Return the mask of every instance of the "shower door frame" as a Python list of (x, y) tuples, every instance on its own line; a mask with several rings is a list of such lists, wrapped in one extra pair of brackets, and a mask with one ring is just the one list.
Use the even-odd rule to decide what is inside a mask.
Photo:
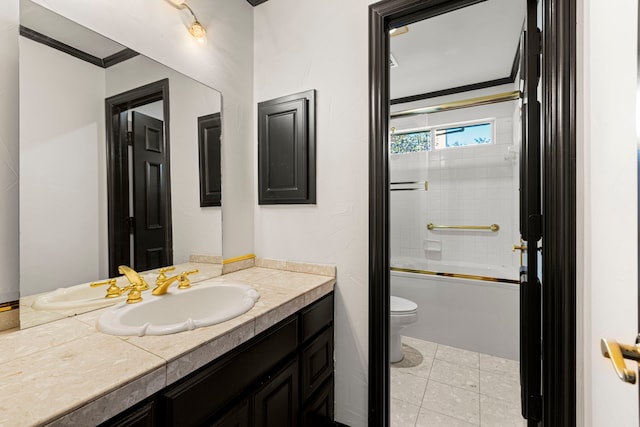
[[(543, 295), (542, 329), (544, 338), (543, 351), (543, 425), (561, 425), (570, 427), (576, 425), (576, 247), (576, 23), (576, 0), (543, 0), (544, 30), (542, 34), (543, 78), (542, 120), (545, 124), (543, 134), (543, 230), (544, 252), (542, 266), (546, 291)], [(389, 306), (390, 292), (389, 261), (389, 188), (388, 141), (390, 104), (389, 87), (389, 24), (411, 23), (473, 4), (480, 0), (385, 0), (369, 6), (369, 165), (369, 373), (368, 426), (389, 426)]]

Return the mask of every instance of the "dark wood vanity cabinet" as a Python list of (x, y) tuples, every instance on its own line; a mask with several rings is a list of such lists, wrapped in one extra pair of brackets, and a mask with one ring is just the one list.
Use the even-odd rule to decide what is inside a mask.
[(323, 426), (333, 424), (334, 413), (333, 344), (333, 292), (233, 350), (132, 408), (106, 422), (104, 426), (164, 426), (267, 427)]

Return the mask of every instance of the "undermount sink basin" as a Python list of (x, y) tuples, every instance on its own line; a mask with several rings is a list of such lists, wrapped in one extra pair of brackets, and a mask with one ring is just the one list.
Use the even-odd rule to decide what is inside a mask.
[[(89, 283), (64, 288), (60, 288), (37, 297), (31, 307), (36, 310), (57, 311), (62, 311), (80, 309), (96, 309), (109, 306), (127, 299), (126, 294), (116, 298), (105, 298), (107, 286), (91, 287)], [(147, 282), (152, 283), (156, 276), (152, 274), (141, 275)]]
[(115, 335), (132, 335), (136, 336), (151, 335), (162, 335), (175, 333), (224, 322), (243, 314), (251, 309), (259, 297), (258, 292), (250, 286), (243, 284), (218, 281), (218, 282), (202, 282), (184, 290), (171, 287), (167, 294), (160, 296), (154, 296), (147, 294), (142, 302), (133, 304), (120, 303), (103, 313), (98, 320), (98, 329), (105, 333)]

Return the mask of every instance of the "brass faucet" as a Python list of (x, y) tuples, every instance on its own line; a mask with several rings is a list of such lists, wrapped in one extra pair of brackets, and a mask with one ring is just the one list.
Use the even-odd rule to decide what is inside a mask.
[(166, 294), (171, 284), (178, 281), (178, 289), (186, 289), (190, 287), (190, 281), (187, 276), (190, 274), (198, 273), (200, 271), (197, 269), (190, 271), (183, 272), (174, 276), (167, 278), (164, 274), (164, 272), (173, 270), (176, 267), (170, 267), (169, 270), (165, 269), (161, 270), (161, 274), (156, 281), (156, 287), (152, 290), (152, 295), (158, 296)]
[(140, 276), (136, 271), (129, 267), (125, 265), (120, 265), (118, 268), (119, 273), (124, 274), (127, 278), (130, 284), (135, 287), (140, 291), (148, 290), (149, 286), (143, 277)]
[(127, 302), (128, 304), (135, 303), (142, 301), (142, 296), (141, 298), (142, 291), (149, 289), (149, 285), (147, 283), (136, 271), (125, 265), (120, 265), (118, 269), (120, 273), (126, 276), (131, 286), (121, 288), (116, 285), (116, 279), (114, 278), (104, 281), (91, 283), (90, 286), (95, 287), (103, 285), (109, 285), (107, 291), (106, 298), (115, 298), (120, 296), (129, 291)]

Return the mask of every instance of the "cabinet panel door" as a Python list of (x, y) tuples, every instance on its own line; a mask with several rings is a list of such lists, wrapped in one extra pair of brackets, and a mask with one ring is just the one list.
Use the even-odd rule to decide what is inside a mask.
[(315, 90), (300, 93), (258, 103), (258, 196), (260, 205), (271, 204), (316, 204), (315, 139)]
[(255, 394), (254, 401), (254, 423), (256, 427), (293, 427), (298, 425), (298, 366), (297, 359), (295, 359), (274, 376)]
[(333, 372), (333, 355), (334, 351), (333, 338), (333, 328), (328, 328), (305, 347), (301, 352), (302, 398), (304, 402)]

